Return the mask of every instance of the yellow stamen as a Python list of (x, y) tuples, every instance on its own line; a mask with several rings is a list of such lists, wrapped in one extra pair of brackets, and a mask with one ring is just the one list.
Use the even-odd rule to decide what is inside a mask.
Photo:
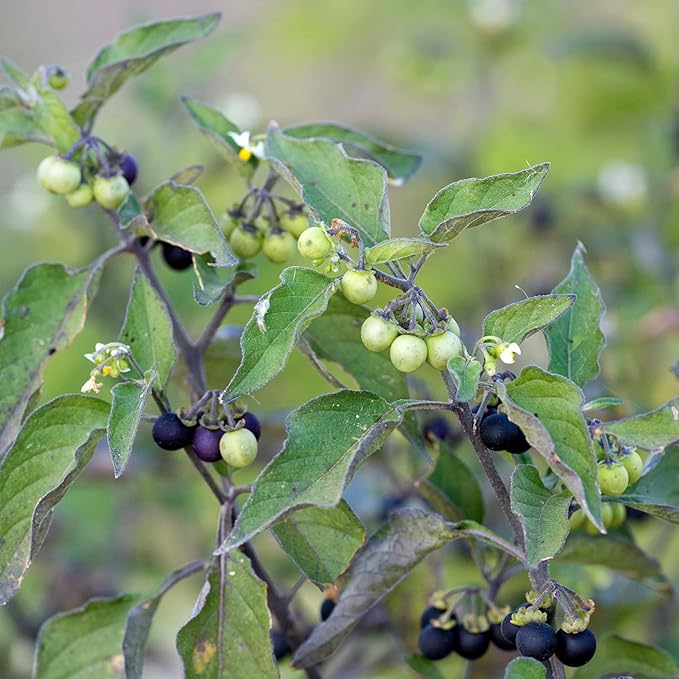
[(252, 156), (252, 152), (248, 149), (244, 148), (241, 148), (238, 153), (238, 155), (241, 160), (245, 162), (249, 161)]
[(112, 371), (112, 367), (109, 365), (107, 365), (102, 368), (102, 373), (106, 376), (107, 376), (111, 375)]

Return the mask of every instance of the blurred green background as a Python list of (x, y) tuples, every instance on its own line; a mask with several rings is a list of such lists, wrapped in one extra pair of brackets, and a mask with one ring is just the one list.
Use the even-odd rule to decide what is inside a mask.
[[(25, 1), (0, 8), (0, 51), (27, 71), (54, 62), (72, 72), (65, 100), (75, 104), (89, 59), (119, 31), (141, 21), (222, 9), (223, 20), (215, 34), (166, 58), (115, 96), (101, 114), (94, 132), (138, 157), (141, 193), (186, 165), (203, 162), (207, 170), (198, 183), (218, 215), (243, 193), (242, 182), (190, 123), (177, 98), (186, 93), (220, 108), (244, 128), (263, 131), (270, 119), (283, 124), (313, 120), (338, 120), (424, 154), (423, 169), (408, 186), (390, 190), (394, 234), (413, 234), (424, 205), (439, 188), (458, 178), (514, 171), (548, 159), (553, 167), (533, 207), (518, 216), (467, 232), (431, 259), (421, 276), (423, 287), (458, 319), (472, 345), (487, 311), (528, 295), (547, 292), (566, 275), (572, 249), (581, 240), (608, 307), (604, 324), (608, 339), (600, 379), (586, 395), (612, 394), (626, 400), (617, 415), (649, 409), (678, 394), (679, 383), (670, 368), (679, 358), (679, 56), (676, 47), (679, 3), (669, 0), (641, 3), (631, 0), (484, 0), (470, 1), (344, 0), (337, 2), (286, 0), (210, 3), (199, 0), (110, 0), (106, 3)], [(146, 428), (140, 435), (133, 462), (123, 478), (113, 482), (107, 451), (102, 450), (57, 510), (51, 532), (17, 599), (0, 613), (0, 677), (28, 677), (36, 626), (52, 612), (81, 605), (88, 597), (153, 586), (175, 567), (209, 553), (215, 536), (216, 507), (186, 460), (153, 449)], [(77, 212), (39, 189), (33, 174), (46, 149), (31, 145), (0, 154), (0, 291), (10, 290), (24, 268), (39, 259), (83, 266), (114, 241), (109, 226), (93, 206)], [(463, 550), (455, 548), (421, 566), (392, 597), (390, 625), (377, 613), (372, 634), (355, 634), (326, 669), (329, 677), (411, 677), (394, 662), (414, 643), (412, 618), (435, 585), (435, 572), (449, 588), (478, 579)], [(659, 643), (679, 657), (679, 629), (670, 600), (661, 597), (647, 581), (640, 585), (604, 569), (562, 566), (557, 574), (598, 602), (595, 630), (615, 629), (632, 638)], [(124, 316), (132, 265), (120, 258), (108, 266), (86, 329), (72, 346), (48, 365), (43, 399), (80, 388), (90, 369), (81, 355), (99, 341), (115, 340)], [(286, 410), (329, 389), (297, 354), (283, 374), (259, 393), (252, 406), (265, 419), (264, 460), (281, 447)], [(153, 628), (145, 672), (149, 678), (180, 676), (173, 636), (189, 614), (201, 583), (196, 578), (177, 587), (164, 600)], [(391, 492), (377, 455), (349, 488), (348, 500), (371, 527), (379, 517), (382, 496)], [(630, 526), (639, 543), (660, 561), (668, 581), (678, 583), (677, 533), (670, 525), (644, 521)], [(210, 315), (191, 300), (191, 275), (158, 268), (194, 336)], [(295, 581), (295, 570), (272, 542), (263, 538), (259, 546), (284, 587)], [(223, 343), (209, 369), (212, 386), (225, 386), (237, 358), (231, 345)], [(274, 286), (280, 269), (261, 260), (259, 279), (242, 289), (253, 294)], [(313, 623), (320, 594), (307, 584), (296, 598), (301, 615)], [(479, 663), (473, 677), (498, 676), (507, 658), (496, 650)], [(544, 363), (546, 353), (541, 337), (528, 341), (522, 361)], [(515, 603), (525, 585), (520, 578), (507, 586), (506, 601)], [(183, 405), (181, 370), (177, 369), (174, 404)], [(489, 498), (489, 523), (506, 531)], [(238, 309), (227, 323), (244, 323), (250, 310)]]

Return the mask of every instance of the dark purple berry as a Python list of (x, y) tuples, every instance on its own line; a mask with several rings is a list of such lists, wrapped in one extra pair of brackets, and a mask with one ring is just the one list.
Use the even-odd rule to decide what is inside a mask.
[[(485, 410), (483, 414), (482, 421), (491, 415), (496, 413), (497, 409), (495, 406), (487, 405)], [(480, 403), (472, 407), (472, 412), (475, 416), (477, 414), (480, 406)]]
[(125, 154), (120, 161), (119, 166), (125, 179), (130, 186), (135, 182), (138, 174), (138, 167), (135, 158), (130, 154)]
[(219, 444), (224, 432), (220, 429), (210, 429), (206, 427), (200, 426), (195, 431), (193, 439), (193, 447), (196, 454), (200, 459), (206, 462), (215, 462), (221, 459)]
[(462, 625), (457, 626), (458, 631), (455, 648), (458, 654), (464, 658), (470, 660), (475, 660), (483, 656), (489, 647), (490, 641), (490, 636), (488, 631), (475, 633), (468, 630)]
[(274, 656), (277, 661), (282, 659), (291, 653), (291, 648), (287, 639), (283, 633), (277, 630), (272, 630), (270, 634)]
[[(509, 643), (516, 645), (516, 636), (520, 627), (511, 622), (512, 614), (517, 611), (514, 611), (507, 614), (500, 625), (500, 629), (503, 637)], [(519, 608), (525, 608), (530, 605), (526, 603), (519, 606), (516, 610)]]
[(529, 657), (542, 661), (549, 659), (554, 653), (556, 646), (556, 635), (553, 628), (549, 625), (545, 623), (535, 622), (530, 622), (520, 628), (516, 636), (516, 645), (519, 652), (522, 656)]
[[(445, 608), (442, 609), (432, 605), (429, 605), (423, 612), (420, 619), (420, 630), (430, 624), (432, 620), (438, 618), (445, 612)], [(455, 619), (454, 614), (450, 619)]]
[(168, 412), (160, 415), (153, 425), (152, 434), (154, 440), (158, 446), (166, 450), (177, 450), (183, 448), (191, 443), (195, 429), (184, 425), (176, 414)]
[(188, 269), (193, 263), (192, 253), (178, 246), (168, 243), (163, 243), (162, 249), (163, 257), (168, 266), (173, 269), (178, 271)]
[(379, 519), (383, 522), (388, 520), (390, 514), (404, 505), (406, 500), (403, 496), (389, 495), (383, 499), (379, 512)]
[(446, 630), (427, 625), (421, 631), (419, 637), (418, 644), (420, 652), (425, 658), (432, 660), (440, 660), (446, 657), (452, 653), (456, 646), (457, 630), (457, 625), (450, 630)]
[(515, 424), (510, 421), (506, 414), (496, 412), (483, 419), (479, 429), (480, 436), (485, 446), (494, 451), (506, 451), (516, 455), (525, 452), (531, 447), (520, 428)]
[(569, 634), (560, 629), (556, 634), (556, 648), (555, 652), (558, 659), (564, 664), (571, 667), (579, 667), (589, 662), (595, 655), (597, 643), (595, 635), (588, 628), (583, 631), (578, 633)]
[(320, 609), (320, 615), (322, 622), (328, 619), (332, 613), (335, 607), (336, 603), (331, 599), (325, 598), (322, 603)]
[(507, 640), (502, 633), (501, 627), (501, 623), (491, 624), (489, 631), (490, 638), (493, 644), (498, 648), (502, 650), (515, 650), (516, 647), (514, 643)]
[(450, 431), (449, 423), (442, 417), (435, 417), (425, 424), (423, 430), (423, 434), (426, 439), (433, 442), (437, 439), (442, 441), (448, 438)]
[(252, 412), (248, 411), (241, 418), (244, 422), (244, 427), (253, 433), (256, 439), (259, 440), (261, 435), (261, 425), (259, 419)]

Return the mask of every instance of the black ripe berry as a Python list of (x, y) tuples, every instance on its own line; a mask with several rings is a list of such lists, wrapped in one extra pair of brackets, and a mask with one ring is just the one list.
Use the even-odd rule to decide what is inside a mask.
[(195, 431), (193, 439), (193, 447), (196, 454), (200, 459), (206, 462), (215, 462), (222, 459), (220, 451), (220, 441), (224, 432), (219, 429), (209, 429), (200, 425)]
[(130, 186), (135, 182), (138, 174), (138, 166), (134, 157), (130, 154), (125, 154), (120, 161), (119, 166), (124, 178)]
[(488, 631), (475, 633), (468, 630), (462, 625), (457, 625), (458, 630), (455, 649), (460, 656), (469, 660), (474, 660), (479, 658), (485, 654), (489, 646), (490, 638)]
[(502, 650), (513, 650), (516, 648), (515, 643), (507, 640), (503, 635), (500, 623), (491, 624), (489, 631), (490, 638), (493, 644), (498, 648)]
[[(511, 618), (514, 612), (510, 612), (505, 617), (500, 625), (501, 634), (507, 642), (511, 644), (515, 647), (516, 645), (516, 636), (520, 628), (520, 627), (511, 622)], [(518, 608), (524, 608), (528, 606), (528, 604), (523, 604)]]
[(164, 260), (169, 267), (175, 270), (184, 270), (188, 268), (192, 265), (192, 253), (178, 246), (168, 243), (163, 243), (162, 251)]
[(442, 417), (435, 417), (425, 424), (423, 430), (423, 434), (425, 438), (433, 443), (437, 439), (442, 441), (447, 439), (450, 432), (450, 428), (448, 422)]
[(579, 667), (589, 662), (593, 657), (596, 651), (596, 637), (588, 628), (583, 631), (578, 633), (569, 634), (560, 629), (556, 635), (556, 657), (564, 664), (571, 667)]
[(383, 522), (387, 521), (391, 513), (404, 505), (406, 498), (402, 496), (388, 495), (383, 500), (379, 512), (379, 519)]
[[(444, 613), (446, 609), (439, 608), (433, 605), (429, 605), (423, 612), (420, 618), (420, 630), (430, 624), (432, 620), (440, 617)], [(454, 621), (455, 617), (453, 614), (452, 618)]]
[(168, 412), (160, 415), (153, 425), (152, 434), (154, 440), (158, 446), (166, 450), (178, 450), (190, 444), (194, 433), (194, 429), (184, 425), (176, 414)]
[[(497, 411), (496, 407), (488, 405), (485, 409), (483, 414), (482, 421), (489, 417), (491, 415), (496, 413)], [(477, 414), (480, 406), (480, 403), (472, 407), (472, 412), (475, 416)]]
[(552, 627), (546, 623), (534, 622), (530, 622), (520, 628), (516, 636), (516, 645), (519, 652), (522, 656), (531, 657), (541, 661), (549, 659), (554, 653), (556, 646), (556, 635)]
[(244, 428), (248, 429), (254, 435), (257, 440), (259, 440), (261, 435), (261, 425), (259, 419), (252, 412), (248, 411), (241, 418), (244, 422)]
[(446, 630), (427, 625), (420, 632), (418, 643), (421, 654), (425, 657), (431, 660), (440, 660), (451, 654), (456, 647), (457, 643), (457, 633), (458, 627), (456, 626), (449, 630)]
[(335, 607), (335, 602), (331, 599), (325, 598), (322, 603), (320, 609), (320, 615), (322, 622), (328, 619), (332, 613)]
[(271, 630), (271, 639), (273, 651), (273, 655), (277, 661), (282, 659), (291, 653), (291, 648), (287, 639), (283, 633), (277, 630)]
[(506, 451), (516, 455), (527, 451), (531, 447), (520, 428), (509, 420), (506, 414), (502, 413), (494, 413), (483, 419), (479, 430), (481, 439), (488, 448), (495, 451)]

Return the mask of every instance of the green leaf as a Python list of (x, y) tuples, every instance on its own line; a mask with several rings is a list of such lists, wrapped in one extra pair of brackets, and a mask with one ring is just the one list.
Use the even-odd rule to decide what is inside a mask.
[(230, 161), (236, 158), (240, 149), (229, 133), (240, 133), (240, 128), (234, 123), (228, 119), (218, 110), (189, 97), (182, 97), (181, 100), (189, 115), (201, 132), (221, 150), (225, 152)]
[(106, 100), (116, 93), (130, 77), (141, 74), (153, 65), (161, 56), (168, 54), (187, 43), (205, 37), (215, 28), (221, 17), (220, 12), (192, 18), (163, 21), (141, 25), (118, 35), (113, 43), (102, 48), (87, 69), (87, 87), (72, 115), (82, 125), (92, 120)]
[(574, 295), (546, 295), (531, 297), (491, 312), (483, 322), (483, 336), (489, 335), (499, 337), (509, 344), (513, 342), (520, 343), (528, 337), (541, 330), (553, 322), (572, 307), (576, 299)]
[(107, 437), (113, 464), (115, 478), (120, 478), (129, 460), (146, 402), (156, 376), (156, 372), (150, 371), (146, 375), (143, 385), (129, 381), (118, 382), (111, 390), (112, 400), (107, 430)]
[(599, 397), (589, 401), (583, 405), (583, 412), (588, 412), (608, 408), (612, 408), (620, 406), (623, 404), (623, 400), (613, 397)]
[(256, 577), (246, 556), (237, 549), (223, 557), (221, 569), (218, 558), (210, 571), (191, 618), (177, 634), (177, 649), (182, 659), (185, 679), (255, 679), (273, 679), (278, 677), (278, 671), (273, 659), (270, 637), (271, 620), (266, 597), (266, 585)]
[(679, 441), (679, 398), (675, 398), (658, 408), (649, 412), (614, 421), (604, 422), (597, 428), (597, 432), (603, 432), (613, 435), (626, 445), (638, 447), (649, 450), (662, 449)]
[(242, 360), (238, 370), (224, 392), (224, 397), (230, 401), (255, 391), (263, 386), (283, 370), (291, 353), (301, 334), (313, 320), (325, 311), (330, 297), (338, 288), (338, 281), (313, 270), (301, 267), (288, 267), (280, 275), (281, 283), (259, 299), (253, 315), (246, 325), (241, 338)]
[(659, 456), (655, 465), (638, 480), (636, 484), (629, 486), (623, 495), (619, 496), (619, 500), (630, 506), (646, 512), (658, 518), (674, 523), (679, 524), (679, 473), (679, 450), (673, 449)]
[(606, 309), (599, 289), (584, 262), (584, 247), (579, 243), (572, 256), (570, 272), (566, 278), (554, 288), (553, 293), (574, 294), (577, 298), (574, 305), (545, 331), (550, 357), (549, 370), (567, 377), (582, 387), (599, 374), (599, 356), (606, 343), (605, 337), (600, 328), (600, 321)]
[(273, 533), (283, 549), (306, 576), (310, 580), (320, 587), (333, 583), (348, 567), (355, 553), (365, 541), (366, 532), (364, 527), (343, 499), (336, 507), (327, 508), (309, 507), (294, 512), (284, 521), (273, 527)]
[(634, 641), (628, 640), (616, 634), (608, 634), (599, 639), (596, 655), (588, 664), (578, 669), (575, 675), (576, 679), (599, 679), (603, 677), (626, 675), (638, 679), (675, 679), (679, 674), (679, 667), (668, 652), (659, 648)]
[(33, 108), (34, 119), (36, 124), (54, 143), (58, 151), (63, 153), (69, 150), (81, 137), (81, 131), (57, 94), (50, 90), (38, 87), (38, 98)]
[(139, 599), (138, 595), (127, 594), (114, 598), (89, 600), (83, 607), (51, 617), (41, 627), (36, 645), (34, 675), (38, 679), (60, 679), (90, 676), (99, 679), (118, 679), (122, 676), (123, 662), (121, 647), (128, 611)]
[(284, 129), (285, 134), (291, 137), (306, 139), (317, 138), (323, 138), (342, 144), (349, 151), (364, 155), (385, 168), (392, 183), (396, 185), (401, 185), (415, 173), (423, 161), (420, 155), (400, 149), (379, 141), (364, 133), (332, 123), (324, 123), (320, 122), (295, 125)]
[(427, 513), (419, 509), (405, 509), (391, 514), (388, 523), (370, 539), (355, 557), (349, 570), (345, 575), (341, 596), (330, 618), (314, 627), (310, 635), (297, 651), (293, 659), (293, 664), (298, 667), (307, 667), (323, 660), (333, 653), (365, 614), (399, 584), (428, 554), (460, 536), (454, 525), (446, 522), (440, 515)]
[(256, 269), (254, 264), (250, 262), (243, 262), (232, 268), (225, 269), (214, 265), (214, 259), (207, 253), (206, 255), (194, 255), (194, 270), (196, 278), (193, 283), (193, 293), (194, 301), (202, 306), (208, 306), (219, 300), (228, 286), (232, 284), (236, 286), (255, 277)]
[[(465, 669), (467, 662), (459, 656), (452, 654), (445, 662), (445, 668), (446, 674), (444, 675), (439, 667), (439, 661), (433, 661), (418, 655), (412, 655), (404, 658), (409, 667), (414, 670), (417, 674), (418, 679), (463, 679)], [(460, 666), (451, 671), (451, 661)]]
[(30, 88), (31, 84), (29, 76), (7, 59), (4, 57), (0, 57), (0, 65), (7, 76), (20, 90), (27, 90)]
[(495, 175), (482, 179), (471, 178), (455, 182), (441, 189), (428, 204), (419, 222), (422, 233), (437, 242), (450, 241), (466, 228), (474, 227), (499, 218), (516, 213), (529, 205), (549, 170), (550, 163), (543, 163), (515, 173)]
[(96, 262), (91, 268), (71, 272), (60, 264), (36, 264), (25, 271), (14, 288), (3, 299), (3, 323), (0, 344), (0, 374), (2, 385), (0, 393), (0, 451), (5, 450), (15, 437), (30, 398), (42, 385), (42, 369), (46, 361), (55, 353), (67, 347), (83, 328), (89, 304), (97, 289), (101, 270), (100, 262)]
[(2, 86), (0, 90), (0, 149), (7, 148), (31, 141), (47, 144), (51, 143), (36, 123), (32, 112), (26, 109), (16, 92), (10, 88)]
[(254, 483), (252, 491), (223, 549), (234, 549), (296, 509), (307, 506), (330, 507), (337, 505), (342, 497), (343, 490), (359, 465), (382, 445), (383, 441), (401, 420), (402, 414), (381, 397), (371, 393), (343, 390), (313, 399), (292, 412), (286, 422), (287, 438), (284, 448), (261, 472)]
[(396, 238), (384, 241), (365, 250), (365, 258), (367, 267), (376, 266), (391, 261), (395, 261), (415, 256), (426, 255), (430, 254), (435, 250), (445, 246), (447, 244), (437, 243), (421, 238)]
[(66, 395), (53, 400), (37, 410), (28, 418), (14, 444), (0, 464), (0, 581), (0, 606), (10, 600), (20, 586), (25, 573), (41, 545), (54, 507), (64, 495), (91, 457), (96, 443), (104, 435), (110, 406), (100, 399), (82, 395)]
[(171, 180), (154, 189), (146, 206), (151, 224), (152, 235), (157, 239), (177, 245), (196, 254), (210, 253), (214, 259), (216, 266), (233, 266), (238, 263), (229, 250), (223, 233), (199, 189), (193, 186), (176, 184)]
[(267, 135), (266, 155), (300, 195), (316, 218), (328, 224), (334, 219), (341, 219), (359, 230), (366, 245), (372, 245), (387, 239), (390, 231), (389, 220), (389, 209), (386, 192), (386, 173), (383, 168), (369, 160), (349, 158), (339, 145), (331, 141), (320, 139), (305, 140), (289, 137), (278, 128), (272, 127)]
[(569, 533), (568, 512), (572, 493), (565, 491), (556, 495), (545, 487), (536, 468), (532, 465), (518, 465), (512, 474), (510, 495), (512, 510), (520, 517), (525, 539), (527, 563), (529, 567), (534, 568), (542, 561), (553, 558), (561, 549)]
[[(137, 271), (134, 276), (127, 308), (126, 316), (119, 340), (129, 346), (136, 361), (145, 372), (152, 370), (156, 372), (155, 383), (161, 392), (165, 387), (176, 359), (176, 353), (174, 347), (172, 326), (166, 305), (160, 298), (142, 273)], [(128, 391), (128, 397), (133, 393)]]
[(585, 419), (581, 411), (583, 396), (581, 390), (566, 378), (546, 372), (534, 365), (524, 369), (517, 379), (506, 385), (497, 383), (498, 394), (510, 420), (519, 426), (532, 446), (544, 457), (552, 470), (571, 491), (595, 525), (603, 529), (595, 454)]
[(476, 394), (478, 383), (483, 367), (479, 361), (473, 358), (468, 358), (459, 356), (452, 356), (448, 361), (447, 368), (455, 383), (457, 388), (455, 397), (457, 401), (467, 402), (473, 399)]
[(505, 669), (504, 679), (545, 679), (546, 675), (546, 668), (542, 663), (532, 658), (520, 657), (512, 660)]

